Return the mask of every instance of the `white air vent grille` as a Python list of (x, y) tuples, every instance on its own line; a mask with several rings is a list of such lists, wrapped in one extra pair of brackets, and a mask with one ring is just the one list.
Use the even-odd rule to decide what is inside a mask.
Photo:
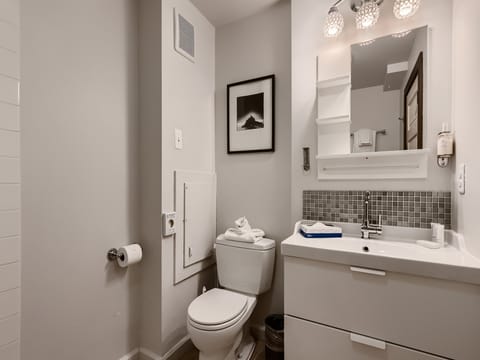
[(192, 23), (191, 23), (183, 16), (177, 11), (175, 13), (175, 50), (193, 62), (195, 58), (195, 29)]

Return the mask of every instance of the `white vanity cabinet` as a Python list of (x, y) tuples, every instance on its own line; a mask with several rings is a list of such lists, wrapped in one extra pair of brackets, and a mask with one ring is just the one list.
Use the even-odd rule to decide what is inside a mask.
[(309, 359), (328, 360), (435, 360), (446, 358), (439, 357), (396, 345), (373, 339), (334, 328), (318, 324), (308, 321), (288, 316), (285, 317), (285, 325), (287, 330), (286, 343), (286, 359), (305, 360)]
[(455, 359), (462, 360), (480, 360), (480, 286), (472, 284), (405, 274), (314, 260), (285, 256), (285, 350), (287, 360), (317, 359), (354, 360), (372, 359), (407, 360)]

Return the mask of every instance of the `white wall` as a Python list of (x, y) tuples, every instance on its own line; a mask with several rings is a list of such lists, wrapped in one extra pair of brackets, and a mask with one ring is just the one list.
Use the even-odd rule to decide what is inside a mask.
[(22, 27), (21, 60), (22, 94), (22, 296), (22, 359), (45, 359), (94, 360), (117, 359), (139, 345), (138, 267), (121, 269), (106, 260), (107, 249), (139, 241), (137, 181), (138, 172), (137, 149), (137, 8), (135, 0), (44, 0), (23, 0), (21, 8)]
[(404, 147), (400, 143), (400, 137), (401, 124), (398, 119), (400, 115), (400, 90), (384, 91), (382, 86), (375, 86), (373, 87), (353, 90), (351, 94), (351, 112), (352, 120), (351, 131), (354, 132), (359, 129), (363, 128), (367, 128), (378, 131), (385, 129), (386, 135), (377, 134), (376, 141), (376, 151), (389, 151), (402, 149)]
[(480, 223), (477, 218), (480, 201), (480, 163), (477, 155), (478, 135), (480, 131), (480, 121), (478, 113), (478, 85), (480, 81), (480, 43), (478, 37), (480, 33), (480, 24), (477, 17), (480, 12), (480, 2), (473, 0), (455, 0), (453, 7), (454, 20), (453, 25), (453, 56), (454, 70), (453, 93), (453, 116), (456, 135), (456, 165), (463, 163), (467, 164), (466, 189), (467, 193), (463, 195), (458, 195), (454, 188), (455, 199), (454, 203), (456, 208), (454, 219), (454, 227), (465, 236), (469, 250), (477, 256), (480, 256)]
[(144, 255), (142, 261), (142, 289), (140, 298), (141, 310), (140, 347), (161, 353), (161, 331), (162, 319), (161, 315), (162, 293), (161, 271), (162, 265), (161, 250), (162, 246), (161, 217), (162, 207), (161, 198), (162, 164), (161, 160), (162, 146), (161, 136), (162, 132), (162, 106), (161, 102), (162, 80), (161, 68), (162, 58), (161, 36), (162, 28), (161, 9), (161, 1), (155, 0), (139, 0), (139, 104), (140, 126), (140, 189), (141, 202), (140, 215), (140, 235)]
[[(217, 29), (216, 43), (216, 154), (218, 181), (217, 208), (217, 233), (224, 232), (227, 227), (231, 227), (235, 219), (246, 215), (253, 226), (263, 228), (269, 237), (277, 240), (277, 259), (273, 290), (261, 297), (254, 316), (257, 322), (262, 322), (265, 315), (269, 312), (283, 312), (283, 273), (279, 245), (293, 230), (289, 222), (290, 210), (290, 132), (291, 128), (290, 111), (291, 82), (290, 77), (290, 1), (283, 1), (256, 15)], [(276, 86), (275, 153), (231, 154), (227, 155), (226, 120), (226, 84), (262, 76), (275, 73)]]
[[(162, 164), (162, 211), (174, 211), (174, 169), (215, 172), (214, 128), (215, 124), (214, 102), (215, 80), (215, 29), (189, 0), (163, 0), (162, 5), (162, 64), (162, 88), (161, 92), (162, 116), (161, 160)], [(191, 301), (200, 294), (203, 285), (212, 287), (215, 273), (214, 266), (189, 278), (174, 286), (174, 269), (175, 243), (172, 236), (162, 239), (162, 267), (161, 340), (153, 351), (163, 354), (187, 335), (186, 324), (187, 308)], [(191, 62), (174, 50), (173, 11), (174, 7), (181, 12), (183, 16), (195, 26), (195, 63)], [(175, 128), (183, 130), (184, 146), (182, 150), (175, 150), (174, 133)], [(157, 214), (159, 222), (161, 214)]]
[[(316, 147), (315, 104), (316, 56), (341, 51), (352, 44), (408, 29), (428, 25), (432, 28), (431, 39), (431, 58), (429, 64), (430, 78), (436, 79), (435, 86), (430, 86), (427, 102), (427, 117), (425, 126), (427, 148), (435, 148), (436, 134), (441, 128), (441, 122), (450, 122), (451, 106), (451, 38), (452, 4), (451, 0), (424, 0), (418, 13), (412, 19), (404, 21), (394, 20), (392, 12), (393, 0), (384, 1), (379, 22), (372, 31), (364, 32), (356, 30), (349, 14), (343, 35), (335, 40), (323, 38), (323, 23), (332, 2), (325, 0), (292, 0), (292, 149), (293, 153), (292, 164), (292, 221), (301, 218), (302, 194), (303, 189), (346, 190), (352, 189), (417, 190), (450, 190), (450, 169), (441, 169), (436, 166), (434, 154), (430, 155), (428, 180), (394, 181), (362, 181), (318, 182), (315, 177), (317, 171), (315, 163), (309, 173), (302, 172), (302, 147), (309, 146), (313, 152)], [(341, 6), (341, 11), (346, 14), (350, 12), (347, 2)], [(351, 63), (346, 59), (345, 64)]]
[(0, 0), (0, 359), (19, 360), (20, 356), (19, 346), (20, 336), (20, 222), (20, 122), (19, 115), (20, 103), (18, 88), (20, 79), (19, 36), (19, 0)]

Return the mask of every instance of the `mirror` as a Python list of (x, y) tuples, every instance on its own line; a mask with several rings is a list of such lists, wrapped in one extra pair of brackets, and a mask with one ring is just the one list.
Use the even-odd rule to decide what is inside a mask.
[(425, 83), (428, 30), (427, 26), (396, 34), (382, 37), (351, 46), (351, 148), (353, 153), (380, 151), (412, 150), (423, 148), (423, 131), (426, 120), (424, 114)]

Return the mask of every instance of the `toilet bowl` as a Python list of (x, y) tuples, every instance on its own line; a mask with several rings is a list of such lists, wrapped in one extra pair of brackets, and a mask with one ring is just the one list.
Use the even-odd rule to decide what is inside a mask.
[(192, 301), (188, 308), (187, 323), (187, 329), (193, 343), (199, 351), (199, 360), (249, 360), (255, 346), (255, 343), (249, 333), (247, 325), (257, 301), (257, 296), (269, 290), (272, 282), (275, 251), (275, 240), (263, 239), (253, 243), (244, 243), (227, 240), (221, 235), (216, 241), (216, 258), (219, 283), (223, 288), (214, 288), (204, 293)]
[(188, 309), (188, 315), (187, 328), (193, 343), (200, 352), (199, 360), (230, 360), (242, 358), (248, 359), (249, 349), (241, 349), (239, 347), (245, 334), (243, 327), (247, 322), (256, 304), (256, 297), (242, 294), (222, 289), (215, 288), (210, 290), (194, 300), (190, 305)]

